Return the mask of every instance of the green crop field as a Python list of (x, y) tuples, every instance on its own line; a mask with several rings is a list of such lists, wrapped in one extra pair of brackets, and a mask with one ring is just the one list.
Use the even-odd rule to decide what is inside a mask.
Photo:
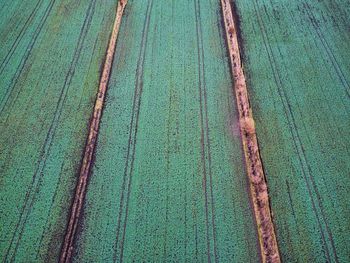
[(35, 1), (0, 1), (0, 134), (0, 220), (1, 224), (0, 253), (3, 262), (18, 262), (55, 261), (59, 254), (71, 201), (76, 182), (88, 129), (88, 124), (96, 94), (99, 78), (99, 71), (103, 60), (114, 18), (116, 1), (104, 1), (104, 5), (97, 1)]
[(92, 262), (96, 257), (105, 262), (117, 261), (136, 262), (176, 261), (201, 261), (255, 262), (259, 259), (256, 232), (252, 215), (238, 134), (233, 136), (232, 131), (237, 121), (228, 61), (225, 50), (225, 41), (220, 24), (220, 6), (218, 2), (186, 1), (175, 1), (170, 4), (165, 1), (148, 0), (146, 4), (140, 1), (129, 1), (121, 28), (99, 133), (95, 159), (84, 207), (84, 215), (80, 223), (74, 261), (79, 262)]
[(255, 119), (262, 158), (267, 178), (276, 231), (281, 255), (284, 262), (350, 262), (350, 200), (348, 193), (350, 186), (350, 27), (350, 1), (300, 1), (255, 1), (236, 1), (239, 13), (244, 52), (244, 60), (250, 95)]
[[(0, 260), (4, 262), (266, 262), (262, 255), (270, 248), (263, 248), (250, 182), (243, 137), (241, 131), (234, 79), (227, 42), (226, 33), (238, 35), (242, 60), (269, 196), (272, 216), (281, 262), (350, 262), (350, 105), (350, 2), (346, 0), (231, 0), (237, 32), (225, 26), (220, 0), (128, 0), (122, 18), (101, 118), (96, 128), (97, 140), (93, 142), (93, 156), (83, 197), (79, 199), (78, 191), (84, 154), (90, 146), (87, 141), (102, 72), (117, 10), (118, 0), (0, 0)], [(73, 218), (77, 223), (77, 230), (71, 233), (68, 229)], [(68, 237), (73, 242), (67, 248), (71, 254), (63, 260)], [(81, 204), (81, 211), (74, 212), (74, 202)]]

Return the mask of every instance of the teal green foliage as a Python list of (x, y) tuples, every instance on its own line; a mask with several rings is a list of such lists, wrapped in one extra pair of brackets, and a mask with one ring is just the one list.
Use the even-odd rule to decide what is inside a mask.
[(221, 18), (219, 1), (136, 1), (128, 1), (122, 23), (98, 139), (95, 160), (89, 184), (74, 255), (74, 262), (122, 262), (201, 262), (209, 260), (223, 262), (259, 262), (257, 234), (252, 211), (249, 201), (249, 190), (244, 169), (240, 139), (237, 133), (237, 116)]
[(101, 67), (107, 46), (115, 15), (116, 1), (102, 1), (21, 0), (19, 1), (0, 1), (0, 184), (0, 259), (6, 262), (57, 262), (63, 238), (87, 134), (89, 121), (96, 95)]
[(244, 63), (260, 146), (268, 183), (271, 202), (281, 255), (284, 262), (350, 262), (350, 200), (348, 194), (350, 183), (350, 128), (350, 34), (350, 5), (348, 1), (304, 1), (300, 0), (292, 1), (255, 1), (236, 1), (240, 17), (244, 51)]

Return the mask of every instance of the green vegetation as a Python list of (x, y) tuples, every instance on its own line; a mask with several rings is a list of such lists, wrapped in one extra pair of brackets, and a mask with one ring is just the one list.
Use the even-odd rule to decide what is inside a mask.
[[(237, 112), (219, 0), (179, 0), (173, 1), (129, 0), (122, 20), (90, 177), (73, 249), (73, 262), (156, 262), (160, 261), (217, 262), (259, 262), (259, 243), (251, 205), (237, 118)], [(347, 0), (268, 0), (235, 0), (240, 22), (243, 60), (263, 163), (269, 187), (270, 200), (282, 262), (350, 262), (350, 200), (348, 196), (350, 163), (350, 6)], [(3, 262), (58, 262), (79, 172), (105, 54), (115, 15), (117, 1), (35, 0), (0, 1), (0, 257)]]
[(239, 12), (245, 57), (244, 61), (261, 150), (262, 158), (267, 177), (272, 207), (281, 255), (284, 262), (350, 262), (350, 256), (350, 215), (348, 191), (350, 184), (349, 172), (350, 168), (350, 105), (349, 101), (350, 87), (350, 34), (350, 6), (348, 1), (303, 1), (299, 0), (293, 1), (235, 1)]
[(254, 262), (259, 260), (257, 235), (249, 202), (249, 192), (242, 157), (241, 143), (238, 134), (232, 135), (232, 128), (238, 124), (223, 31), (220, 22), (221, 13), (218, 1), (139, 1), (128, 1), (120, 32), (113, 69), (100, 128), (95, 161), (89, 184), (83, 216), (80, 225), (74, 258), (75, 262), (108, 261), (126, 262), (189, 261)]
[(57, 261), (66, 225), (71, 199), (76, 182), (76, 175), (79, 170), (81, 158), (87, 134), (88, 123), (95, 97), (99, 79), (99, 71), (103, 60), (114, 18), (116, 2), (112, 1), (71, 1), (15, 0), (17, 1), (0, 1), (0, 173), (0, 226), (0, 256), (3, 262), (39, 262)]

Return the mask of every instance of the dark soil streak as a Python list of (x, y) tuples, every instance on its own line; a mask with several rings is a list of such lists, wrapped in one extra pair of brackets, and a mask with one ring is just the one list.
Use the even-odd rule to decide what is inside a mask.
[(77, 184), (73, 203), (71, 208), (70, 219), (68, 223), (64, 242), (62, 246), (60, 258), (59, 262), (63, 263), (66, 262), (70, 262), (74, 245), (75, 236), (83, 204), (85, 198), (88, 176), (89, 178), (91, 166), (93, 161), (93, 154), (95, 149), (104, 101), (114, 56), (117, 38), (122, 17), (126, 2), (127, 1), (121, 0), (118, 4), (115, 21), (110, 39), (105, 62), (104, 67), (99, 86), (99, 91), (96, 100), (92, 119), (90, 125), (89, 133), (86, 144), (84, 156), (79, 177)]
[[(59, 176), (58, 181), (55, 188), (54, 194), (51, 201), (49, 210), (48, 215), (50, 215), (55, 202), (56, 202), (56, 199), (59, 187), (61, 183), (62, 178), (64, 174), (63, 173), (63, 168), (65, 164), (65, 162), (62, 162)], [(38, 248), (39, 248), (36, 253), (36, 257), (35, 258), (37, 261), (39, 258), (40, 248), (42, 247), (42, 243), (46, 234), (48, 229), (51, 227), (51, 222), (50, 224), (48, 223), (51, 218), (49, 217), (51, 216), (47, 216), (43, 231), (41, 236), (40, 239)]]
[[(321, 235), (322, 241), (324, 245), (325, 249), (326, 256), (329, 262), (331, 260), (328, 247), (326, 241), (326, 237), (322, 226), (320, 216), (325, 223), (325, 227), (331, 243), (332, 249), (337, 262), (337, 256), (334, 243), (333, 241), (332, 234), (329, 229), (328, 224), (325, 218), (323, 210), (323, 206), (320, 199), (320, 195), (313, 177), (311, 169), (309, 164), (307, 160), (305, 150), (301, 142), (300, 136), (297, 128), (295, 118), (291, 108), (291, 106), (282, 84), (281, 78), (276, 68), (276, 64), (275, 59), (267, 38), (265, 28), (256, 8), (254, 4), (255, 11), (257, 15), (259, 23), (260, 29), (262, 31), (264, 39), (266, 51), (271, 65), (272, 65), (272, 69), (279, 96), (282, 102), (287, 120), (293, 139), (294, 146), (297, 151), (298, 158), (301, 165), (303, 178), (306, 184), (309, 195), (312, 203), (312, 207), (316, 217)], [(316, 195), (317, 203), (312, 193), (312, 188)], [(318, 212), (316, 204), (320, 209), (320, 213)]]
[[(130, 196), (135, 154), (140, 109), (141, 103), (141, 99), (143, 88), (143, 70), (145, 59), (147, 42), (149, 29), (150, 19), (150, 15), (152, 10), (153, 4), (153, 0), (149, 0), (147, 8), (146, 15), (144, 26), (142, 32), (142, 37), (141, 46), (136, 73), (136, 80), (134, 94), (132, 114), (130, 122), (129, 133), (128, 146), (123, 181), (118, 218), (118, 222), (116, 234), (115, 249), (113, 257), (113, 261), (116, 262), (121, 224), (121, 218), (123, 213), (124, 205), (124, 194), (126, 190), (125, 216), (124, 217), (123, 227), (122, 238), (120, 242), (120, 256), (119, 261), (122, 262), (123, 260), (124, 245), (128, 215), (129, 202)], [(130, 169), (128, 174), (129, 163), (130, 161)], [(129, 159), (131, 154), (131, 160)]]
[(39, 9), (38, 7), (39, 7), (43, 0), (39, 0), (35, 6), (33, 10), (27, 19), (25, 23), (21, 29), (18, 35), (12, 45), (9, 51), (6, 55), (0, 66), (0, 75), (1, 75), (8, 64), (9, 61), (13, 55), (18, 45), (22, 39), (25, 33), (36, 14)]
[(203, 182), (205, 205), (206, 228), (207, 248), (207, 254), (208, 262), (211, 262), (210, 247), (209, 224), (209, 215), (207, 185), (207, 169), (206, 165), (205, 136), (204, 123), (203, 104), (203, 95), (204, 91), (203, 90), (205, 85), (204, 74), (204, 67), (203, 63), (202, 56), (203, 51), (201, 30), (200, 19), (200, 11), (199, 2), (194, 1), (195, 9), (197, 40), (198, 64), (198, 78), (199, 88), (200, 110), (201, 132), (201, 156), (203, 168)]
[[(218, 262), (217, 247), (216, 229), (215, 222), (215, 211), (214, 200), (213, 187), (212, 180), (213, 182), (212, 171), (212, 161), (211, 154), (210, 135), (209, 137), (210, 132), (209, 125), (207, 95), (207, 89), (205, 71), (204, 49), (203, 45), (203, 41), (202, 26), (200, 25), (199, 31), (200, 29), (201, 43), (201, 53), (202, 69), (203, 81), (204, 81), (203, 90), (204, 100), (205, 118), (206, 141), (207, 151), (208, 162), (209, 178), (210, 193), (211, 203), (211, 220), (213, 236), (213, 246), (215, 262)], [(200, 7), (199, 9), (199, 21), (201, 20)], [(198, 5), (199, 7), (199, 3), (198, 1)]]
[(329, 45), (324, 36), (320, 30), (315, 17), (312, 13), (309, 4), (305, 1), (303, 6), (306, 11), (311, 23), (314, 28), (314, 29), (326, 52), (328, 56), (331, 61), (333, 67), (343, 86), (344, 87), (347, 94), (348, 98), (350, 98), (350, 86), (346, 79), (344, 74), (339, 64), (336, 59), (336, 58)]
[[(0, 103), (0, 115), (2, 114), (6, 106), (7, 105), (19, 78), (19, 77), (24, 69), (31, 54), (33, 48), (36, 43), (37, 39), (39, 36), (45, 23), (51, 12), (56, 0), (51, 0), (46, 10), (44, 15), (41, 20), (38, 27), (36, 28), (35, 33), (27, 47), (25, 55), (23, 56), (14, 76), (11, 80), (11, 82), (7, 89), (5, 95), (2, 99)], [(21, 89), (17, 92), (17, 94), (14, 100), (12, 101), (15, 101)]]
[[(75, 68), (80, 56), (82, 48), (88, 29), (90, 25), (94, 9), (93, 4), (96, 2), (91, 2), (86, 15), (84, 23), (82, 27), (71, 65), (69, 70), (66, 76), (65, 82), (60, 95), (56, 108), (55, 113), (48, 132), (41, 152), (41, 156), (40, 160), (37, 165), (35, 172), (33, 176), (31, 184), (27, 191), (23, 207), (22, 208), (19, 221), (17, 223), (13, 237), (12, 237), (10, 245), (6, 253), (5, 260), (6, 260), (11, 249), (13, 245), (14, 240), (17, 239), (13, 254), (12, 255), (11, 260), (13, 260), (19, 245), (21, 239), (25, 224), (30, 213), (30, 211), (35, 200), (35, 197), (43, 177), (43, 169), (45, 168), (47, 156), (48, 156), (51, 148), (52, 143), (58, 124), (61, 114), (62, 109), (65, 102), (71, 81), (74, 75)], [(18, 232), (18, 237), (16, 237)]]
[(233, 78), (234, 82), (234, 89), (236, 97), (239, 115), (242, 144), (245, 158), (246, 168), (250, 184), (251, 197), (254, 209), (255, 217), (257, 223), (261, 254), (263, 262), (267, 262), (276, 263), (281, 262), (274, 227), (272, 220), (272, 214), (270, 205), (266, 180), (260, 156), (259, 147), (255, 130), (255, 126), (254, 122), (248, 94), (245, 76), (243, 70), (243, 66), (241, 62), (241, 56), (238, 36), (239, 36), (237, 25), (233, 17), (231, 5), (229, 0), (221, 0), (223, 16), (225, 24), (226, 34)]

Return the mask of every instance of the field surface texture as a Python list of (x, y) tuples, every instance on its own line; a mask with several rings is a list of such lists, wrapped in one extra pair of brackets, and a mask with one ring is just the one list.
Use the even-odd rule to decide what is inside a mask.
[(79, 229), (73, 258), (75, 262), (90, 262), (98, 259), (104, 262), (115, 262), (198, 261), (255, 262), (259, 261), (257, 234), (251, 207), (239, 136), (232, 133), (237, 120), (228, 60), (226, 54), (224, 33), (220, 23), (221, 11), (219, 2), (215, 1), (128, 1), (122, 23), (98, 138), (96, 154)]
[(6, 262), (17, 262), (56, 261), (59, 254), (71, 201), (75, 186), (88, 129), (88, 125), (99, 81), (99, 72), (105, 53), (114, 18), (116, 5), (116, 1), (60, 1), (56, 0), (46, 1), (20, 0), (22, 1), (0, 1), (0, 155), (1, 188), (0, 193), (0, 251), (1, 259)]
[(247, 78), (261, 152), (268, 183), (270, 198), (281, 256), (284, 262), (350, 262), (350, 201), (348, 192), (350, 188), (350, 52), (350, 2), (345, 0), (330, 1), (326, 0), (316, 1), (286, 1), (282, 0), (254, 1), (235, 1), (239, 13), (241, 30), (243, 40), (245, 71)]
[[(252, 162), (245, 162), (247, 156), (243, 124), (238, 119), (243, 106), (239, 105), (239, 91), (233, 68), (241, 67), (227, 43), (226, 36), (238, 35), (242, 60), (254, 121), (250, 118), (250, 132), (260, 143), (253, 150), (261, 157), (268, 186), (269, 200), (265, 191), (267, 218), (273, 218), (281, 262), (350, 262), (350, 83), (350, 2), (346, 0), (241, 0), (231, 1), (236, 27), (229, 27), (223, 18), (220, 0), (129, 0), (124, 10), (114, 53), (109, 44), (118, 31), (112, 26), (116, 18), (117, 0), (0, 0), (0, 258), (2, 262), (264, 262), (261, 244), (267, 244), (258, 229), (266, 228), (267, 222), (256, 221), (259, 203), (254, 198), (249, 182)], [(111, 65), (110, 75), (102, 75), (103, 65)], [(101, 96), (101, 83), (108, 88), (105, 97)], [(82, 159), (89, 152), (91, 159)], [(96, 109), (99, 117), (95, 123)]]

